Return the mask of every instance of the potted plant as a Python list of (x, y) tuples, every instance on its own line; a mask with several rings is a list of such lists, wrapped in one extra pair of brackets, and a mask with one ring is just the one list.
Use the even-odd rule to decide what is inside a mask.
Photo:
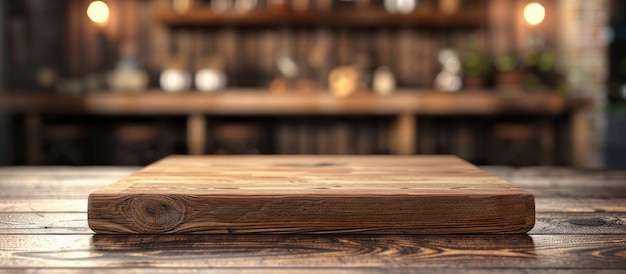
[(564, 94), (568, 93), (570, 88), (563, 74), (559, 72), (556, 66), (556, 57), (553, 51), (549, 49), (545, 49), (541, 51), (529, 53), (526, 58), (526, 76), (523, 85), (525, 89), (535, 91), (554, 91), (556, 90)]
[(497, 58), (495, 64), (496, 71), (495, 80), (496, 87), (499, 89), (520, 89), (522, 85), (524, 78), (525, 73), (521, 68), (519, 60), (513, 55), (505, 55)]
[(484, 88), (486, 84), (488, 78), (492, 71), (491, 62), (489, 57), (476, 51), (471, 51), (465, 58), (463, 63), (464, 79), (464, 87), (467, 89), (477, 89)]

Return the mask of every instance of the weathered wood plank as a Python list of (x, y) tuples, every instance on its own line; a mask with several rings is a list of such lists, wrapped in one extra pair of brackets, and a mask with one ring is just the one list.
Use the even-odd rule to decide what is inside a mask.
[(592, 186), (615, 187), (624, 186), (626, 183), (626, 171), (618, 170), (597, 170), (575, 169), (563, 167), (551, 167), (547, 166), (539, 167), (528, 167), (518, 168), (498, 166), (481, 166), (482, 169), (494, 175), (502, 178), (521, 187), (531, 186), (554, 187), (570, 187), (583, 186), (587, 187)]
[(55, 199), (0, 199), (0, 212), (7, 213), (81, 213), (87, 213), (87, 200), (85, 195), (83, 198), (73, 199), (63, 199), (59, 198)]
[(531, 194), (485, 172), (455, 156), (294, 156), (264, 155), (260, 156), (169, 156), (115, 183), (92, 192), (89, 196), (88, 214), (89, 226), (98, 233), (299, 233), (425, 234), (476, 233), (523, 233), (528, 231), (534, 223), (534, 201)]
[(600, 186), (590, 186), (586, 187), (582, 186), (578, 186), (570, 187), (566, 185), (562, 185), (564, 186), (552, 187), (519, 186), (532, 193), (537, 198), (569, 198), (578, 199), (582, 198), (601, 199), (621, 199), (626, 198), (626, 185), (613, 187), (607, 186), (608, 187)]
[[(98, 184), (90, 184), (74, 186), (64, 185), (63, 184), (38, 187), (33, 187), (26, 185), (22, 187), (17, 186), (13, 187), (2, 188), (2, 192), (0, 192), (0, 200), (5, 199), (85, 199), (89, 193), (116, 181), (115, 179), (108, 181), (103, 181)], [(541, 187), (519, 186), (534, 195), (537, 200), (554, 199), (566, 199), (570, 198), (575, 200), (584, 199), (594, 199), (598, 200), (605, 199), (612, 199), (616, 201), (620, 201), (626, 198), (626, 186), (622, 187), (569, 187), (565, 186), (557, 188), (547, 187)], [(618, 207), (622, 204), (616, 204)]]
[(543, 197), (535, 197), (536, 212), (626, 212), (626, 198), (583, 198)]
[(532, 270), (520, 268), (484, 267), (461, 268), (452, 266), (448, 267), (404, 267), (392, 266), (370, 267), (257, 267), (227, 267), (223, 268), (211, 267), (196, 267), (192, 266), (182, 267), (146, 267), (142, 268), (136, 267), (78, 267), (70, 268), (58, 267), (54, 268), (44, 267), (4, 267), (0, 266), (0, 271), (11, 273), (58, 273), (62, 274), (83, 273), (110, 273), (114, 272), (135, 273), (239, 273), (245, 274), (282, 273), (292, 274), (295, 273), (301, 274), (322, 272), (331, 274), (336, 273), (340, 274), (355, 273), (436, 273), (440, 274), (451, 273), (501, 273), (505, 274), (512, 273), (529, 273), (529, 272), (541, 274), (546, 273), (583, 273), (620, 274), (624, 273), (624, 269), (612, 269), (590, 268), (577, 269), (567, 268), (533, 268)]
[(90, 192), (101, 187), (112, 183), (137, 171), (140, 168), (134, 167), (23, 167), (0, 167), (0, 199), (85, 199)]
[[(138, 167), (0, 167), (0, 186), (2, 190), (0, 198), (39, 199), (71, 198), (76, 199), (84, 198), (89, 192), (112, 183), (137, 171)], [(576, 170), (555, 167), (527, 168), (515, 168), (491, 166), (486, 166), (481, 168), (518, 186), (533, 193), (539, 202), (542, 198), (577, 199), (595, 199), (599, 200), (610, 199), (621, 199), (626, 198), (626, 174), (621, 171), (606, 171)], [(599, 210), (607, 210), (605, 208), (612, 208), (608, 202), (604, 206), (600, 206)], [(621, 208), (624, 202), (612, 204)], [(537, 206), (538, 211), (542, 210), (538, 201)]]
[[(579, 170), (560, 167), (533, 167), (517, 168), (498, 166), (480, 166), (480, 168), (494, 175), (505, 179), (511, 182), (520, 181), (520, 184), (528, 184), (532, 186), (540, 185), (557, 187), (562, 186), (620, 186), (626, 184), (626, 171)], [(38, 181), (43, 182), (58, 182), (67, 180), (78, 183), (77, 179), (86, 179), (105, 178), (118, 179), (132, 174), (140, 169), (139, 167), (0, 167), (0, 184), (22, 184), (25, 182), (33, 183)], [(91, 182), (82, 180), (82, 184), (92, 184)], [(438, 162), (437, 164), (445, 165), (445, 163)], [(93, 185), (101, 186), (97, 182)]]
[[(626, 198), (565, 198), (535, 197), (536, 212), (626, 212)], [(0, 212), (11, 213), (26, 213), (30, 212), (45, 213), (72, 213), (87, 212), (87, 193), (78, 198), (71, 199), (61, 198), (25, 199), (9, 199), (5, 198), (0, 200)]]
[(0, 168), (0, 181), (4, 181), (5, 177), (9, 175), (16, 176), (24, 176), (27, 178), (31, 176), (52, 176), (87, 177), (91, 178), (92, 176), (101, 177), (105, 177), (109, 176), (121, 178), (121, 177), (129, 175), (139, 170), (141, 167), (131, 167), (117, 166), (113, 167), (103, 166), (75, 167), (63, 166), (5, 166)]
[(535, 235), (578, 234), (626, 234), (626, 213), (537, 213), (536, 225), (528, 234)]
[[(532, 235), (584, 234), (626, 234), (626, 213), (600, 213), (537, 213), (535, 227), (528, 233)], [(93, 234), (87, 224), (87, 213), (0, 213), (0, 234)]]
[(326, 236), (306, 235), (96, 235), (6, 235), (0, 238), (0, 265), (16, 267), (63, 267), (67, 268), (94, 267), (118, 268), (122, 267), (173, 268), (192, 266), (218, 268), (255, 267), (291, 267), (306, 268), (310, 267), (333, 268), (376, 267), (381, 268), (428, 267), (483, 268), (510, 268), (626, 269), (626, 239), (621, 235), (507, 235), (453, 235), (405, 236), (395, 235), (380, 236), (364, 235)]
[[(86, 199), (89, 193), (98, 189), (100, 187), (92, 186), (69, 186), (60, 184), (58, 185), (51, 185), (43, 187), (37, 187), (33, 188), (26, 186), (22, 188), (17, 187), (13, 188), (8, 188), (2, 189), (2, 193), (0, 193), (0, 200), (17, 199), (21, 199), (25, 200), (30, 199), (56, 200), (63, 199)], [(106, 186), (106, 183), (102, 184)]]
[[(542, 168), (536, 170), (502, 168), (498, 171), (522, 183), (517, 185), (530, 190), (536, 194), (536, 225), (529, 235), (322, 235), (94, 235), (87, 227), (85, 208), (88, 190), (109, 184), (108, 177), (113, 181), (137, 170), (124, 170), (117, 168), (56, 168), (0, 168), (0, 221), (0, 272), (42, 271), (56, 273), (127, 271), (143, 273), (203, 272), (210, 268), (218, 272), (263, 273), (326, 272), (330, 273), (375, 272), (403, 273), (412, 271), (444, 273), (452, 272), (475, 273), (494, 271), (501, 273), (540, 273), (558, 271), (573, 273), (623, 273), (626, 269), (626, 218), (622, 171), (577, 171)], [(588, 177), (571, 180), (567, 177)], [(70, 195), (58, 191), (71, 191)], [(514, 175), (521, 170), (521, 176)]]
[[(618, 199), (626, 198), (626, 171), (618, 171), (586, 170), (561, 167), (533, 167), (517, 168), (497, 166), (482, 166), (483, 170), (508, 181), (515, 185), (533, 193), (539, 202), (542, 198), (555, 199), (563, 199), (567, 198), (580, 199)], [(619, 203), (618, 206), (623, 205), (623, 203)]]
[(87, 224), (87, 213), (0, 213), (0, 234), (22, 234), (26, 235), (33, 234), (90, 234), (94, 233), (89, 228)]

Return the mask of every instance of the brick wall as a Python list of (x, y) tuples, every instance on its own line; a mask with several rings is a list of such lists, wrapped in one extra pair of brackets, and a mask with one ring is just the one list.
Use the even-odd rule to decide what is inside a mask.
[(585, 165), (592, 167), (602, 167), (604, 163), (604, 144), (606, 125), (603, 109), (606, 96), (606, 78), (608, 74), (608, 57), (606, 33), (606, 28), (608, 20), (608, 1), (604, 0), (559, 0), (559, 41), (561, 65), (573, 89), (571, 96), (581, 96), (593, 98), (593, 106), (586, 111), (585, 119), (588, 125), (586, 146), (587, 156)]

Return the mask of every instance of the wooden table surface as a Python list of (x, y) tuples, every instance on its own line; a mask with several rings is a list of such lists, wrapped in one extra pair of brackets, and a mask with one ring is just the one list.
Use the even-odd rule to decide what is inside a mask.
[(588, 273), (604, 272), (623, 273), (626, 269), (626, 171), (598, 171), (548, 167), (523, 168), (517, 169), (506, 167), (483, 167), (488, 171), (532, 192), (536, 197), (536, 225), (528, 235), (274, 235), (96, 235), (87, 226), (87, 197), (88, 193), (134, 172), (139, 168), (119, 167), (0, 167), (0, 271), (44, 270), (62, 273), (81, 271), (134, 270), (140, 272), (195, 272), (199, 270), (258, 273), (329, 272), (333, 273), (426, 270), (438, 272), (526, 272), (536, 270), (564, 270)]

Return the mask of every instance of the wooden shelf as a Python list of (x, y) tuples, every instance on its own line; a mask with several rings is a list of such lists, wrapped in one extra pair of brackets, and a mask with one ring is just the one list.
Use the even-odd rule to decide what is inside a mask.
[(231, 26), (254, 27), (291, 26), (325, 26), (348, 27), (396, 27), (405, 26), (442, 27), (479, 27), (484, 25), (486, 15), (481, 6), (474, 8), (468, 8), (453, 14), (444, 14), (432, 9), (419, 9), (410, 14), (392, 14), (382, 10), (340, 10), (328, 12), (305, 12), (301, 13), (291, 12), (254, 11), (246, 13), (230, 12), (217, 14), (205, 7), (198, 7), (183, 13), (179, 13), (167, 8), (156, 9), (154, 16), (157, 21), (171, 27), (208, 27)]
[(438, 92), (431, 90), (400, 90), (388, 96), (381, 96), (370, 94), (346, 98), (334, 98), (328, 92), (275, 94), (263, 89), (231, 89), (214, 93), (203, 93), (195, 91), (176, 93), (168, 93), (158, 90), (152, 90), (139, 93), (118, 93), (105, 91), (91, 92), (76, 97), (51, 94), (13, 93), (0, 95), (0, 110), (11, 113), (66, 113), (130, 115), (179, 115), (196, 114), (219, 115), (388, 115), (403, 114), (456, 115), (464, 114), (481, 115), (514, 114), (561, 114), (584, 103), (580, 100), (568, 99), (557, 93), (521, 93), (514, 95), (485, 90), (450, 93)]
[[(158, 90), (150, 90), (139, 93), (119, 93), (103, 91), (88, 92), (80, 96), (63, 96), (52, 94), (40, 94), (24, 92), (13, 92), (0, 95), (0, 111), (13, 114), (24, 114), (27, 125), (27, 139), (32, 140), (29, 149), (35, 151), (40, 147), (41, 116), (48, 114), (83, 115), (181, 115), (187, 116), (188, 153), (201, 155), (206, 147), (207, 121), (208, 116), (240, 116), (325, 115), (382, 115), (395, 116), (389, 131), (389, 148), (393, 154), (412, 154), (416, 153), (417, 123), (419, 115), (528, 115), (532, 116), (549, 115), (570, 115), (572, 120), (572, 145), (575, 163), (579, 163), (585, 154), (577, 146), (584, 142), (584, 122), (583, 108), (590, 104), (588, 99), (569, 99), (555, 92), (545, 93), (503, 93), (486, 90), (467, 90), (456, 93), (448, 93), (429, 90), (399, 90), (388, 96), (369, 94), (345, 98), (333, 98), (328, 92), (306, 93), (291, 92), (283, 94), (276, 94), (264, 89), (230, 89), (213, 93), (203, 93), (195, 91), (176, 93), (168, 93)], [(28, 155), (38, 155), (36, 151)]]

